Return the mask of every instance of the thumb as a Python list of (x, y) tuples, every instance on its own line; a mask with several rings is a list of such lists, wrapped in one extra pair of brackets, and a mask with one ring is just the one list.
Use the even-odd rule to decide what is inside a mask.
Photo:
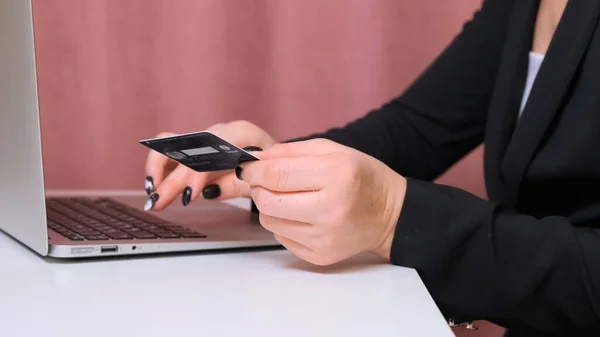
[(250, 188), (249, 184), (244, 181), (242, 181), (236, 177), (234, 172), (230, 172), (210, 182), (209, 185), (214, 185), (218, 186), (219, 194), (213, 199), (218, 200), (225, 200), (234, 198), (245, 197), (250, 197)]
[(330, 140), (318, 138), (320, 139), (314, 139), (289, 143), (282, 143), (274, 145), (261, 153), (260, 158), (264, 160), (286, 157), (295, 157), (310, 156), (323, 155), (331, 153), (344, 151), (345, 147)]

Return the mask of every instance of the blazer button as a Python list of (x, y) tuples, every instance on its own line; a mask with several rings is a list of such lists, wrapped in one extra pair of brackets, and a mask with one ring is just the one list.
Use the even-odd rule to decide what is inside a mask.
[(451, 327), (460, 327), (466, 330), (470, 330), (474, 331), (478, 330), (478, 327), (474, 326), (471, 320), (463, 323), (457, 324), (455, 320), (451, 318), (449, 319), (448, 320), (448, 325)]
[(478, 330), (478, 328), (474, 326), (472, 322), (470, 321), (468, 322), (464, 322), (466, 323), (461, 324), (461, 327), (467, 330), (474, 330), (472, 331)]

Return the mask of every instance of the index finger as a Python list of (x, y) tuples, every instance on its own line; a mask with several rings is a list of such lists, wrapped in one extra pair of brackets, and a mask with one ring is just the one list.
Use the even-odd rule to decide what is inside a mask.
[[(159, 152), (154, 150), (150, 150), (146, 159), (146, 175), (152, 178), (152, 182), (154, 186), (158, 186), (165, 178), (166, 174), (165, 173), (169, 168), (174, 170), (178, 163), (163, 154)], [(175, 134), (171, 132), (161, 132), (156, 136), (157, 138), (174, 136)]]

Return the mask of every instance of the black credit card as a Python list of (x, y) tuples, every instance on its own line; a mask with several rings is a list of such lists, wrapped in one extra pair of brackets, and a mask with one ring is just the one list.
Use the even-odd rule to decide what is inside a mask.
[(259, 158), (251, 154), (243, 149), (208, 131), (202, 131), (193, 133), (141, 140), (140, 143), (198, 172), (202, 172), (234, 169), (242, 163), (249, 161), (259, 160)]

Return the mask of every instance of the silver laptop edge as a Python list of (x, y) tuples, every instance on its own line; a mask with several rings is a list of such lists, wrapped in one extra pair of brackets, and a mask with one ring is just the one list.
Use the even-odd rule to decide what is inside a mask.
[(32, 9), (31, 0), (1, 0), (0, 5), (0, 185), (2, 189), (0, 196), (0, 228), (42, 255), (48, 255), (48, 248), (44, 195), (44, 185), (37, 85)]
[[(114, 240), (74, 242), (47, 228), (46, 215), (46, 195), (44, 178), (38, 94), (32, 0), (1, 0), (0, 5), (0, 185), (2, 189), (0, 196), (0, 229), (41, 255), (65, 258), (73, 258), (112, 255), (124, 255), (219, 249), (280, 246), (270, 233), (257, 224), (256, 218), (247, 211), (224, 203), (207, 203), (196, 210), (188, 209), (178, 212), (162, 212), (160, 217), (206, 235), (206, 238), (135, 240)], [(144, 197), (125, 197), (119, 201), (132, 206), (143, 204)]]

